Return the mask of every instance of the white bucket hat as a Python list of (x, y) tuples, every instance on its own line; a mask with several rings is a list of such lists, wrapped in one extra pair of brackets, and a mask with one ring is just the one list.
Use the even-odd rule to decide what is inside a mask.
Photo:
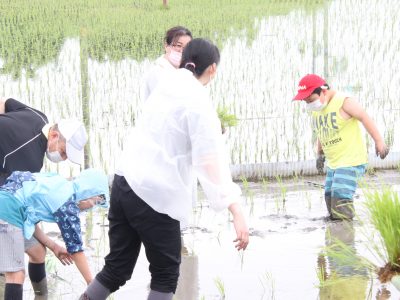
[(58, 128), (60, 132), (66, 141), (66, 154), (68, 159), (74, 163), (78, 164), (82, 164), (84, 160), (84, 147), (88, 139), (87, 133), (85, 128), (82, 122), (72, 119), (63, 119), (58, 122)]

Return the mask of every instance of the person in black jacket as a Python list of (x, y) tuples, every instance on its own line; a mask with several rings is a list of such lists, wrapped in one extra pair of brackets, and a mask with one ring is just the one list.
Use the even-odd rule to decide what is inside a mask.
[(6, 100), (0, 100), (0, 185), (14, 171), (23, 171), (38, 172), (42, 169), (45, 154), (52, 162), (59, 162), (68, 159), (73, 162), (78, 164), (82, 163), (84, 147), (87, 141), (87, 134), (84, 126), (80, 121), (69, 119), (64, 119), (52, 125), (49, 124), (48, 119), (44, 113), (38, 110), (32, 108), (14, 99), (11, 98)]
[[(83, 163), (84, 147), (87, 141), (87, 133), (83, 124), (79, 121), (71, 119), (63, 119), (54, 124), (50, 124), (46, 115), (42, 112), (26, 105), (12, 98), (6, 99), (0, 99), (0, 185), (2, 185), (10, 174), (15, 171), (19, 171), (40, 172), (43, 166), (45, 154), (48, 159), (56, 163), (68, 159), (74, 163)], [(25, 240), (25, 249), (29, 256), (28, 272), (34, 290), (36, 295), (47, 295), (47, 282), (45, 268), (45, 262), (46, 248), (33, 237), (29, 240)]]

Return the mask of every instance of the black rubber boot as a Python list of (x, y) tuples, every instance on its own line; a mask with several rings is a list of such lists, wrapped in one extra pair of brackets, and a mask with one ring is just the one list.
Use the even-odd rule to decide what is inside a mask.
[(35, 282), (31, 281), (31, 282), (35, 295), (41, 296), (45, 296), (48, 295), (47, 280), (47, 278), (45, 277), (39, 282)]
[(331, 196), (325, 195), (325, 201), (328, 213), (330, 218), (332, 217), (331, 206)]
[(354, 216), (354, 207), (353, 200), (351, 199), (344, 199), (332, 198), (331, 201), (331, 216), (333, 220), (352, 220)]

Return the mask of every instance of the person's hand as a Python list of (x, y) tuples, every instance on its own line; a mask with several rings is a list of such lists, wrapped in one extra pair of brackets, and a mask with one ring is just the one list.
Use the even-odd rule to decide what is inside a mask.
[(63, 265), (68, 265), (73, 264), (73, 260), (70, 254), (65, 248), (59, 245), (55, 242), (54, 243), (51, 249), (56, 257), (58, 258)]
[(316, 167), (318, 171), (319, 174), (323, 174), (324, 168), (325, 159), (325, 155), (323, 154), (319, 154), (317, 159), (316, 162)]
[(231, 213), (233, 217), (233, 221), (237, 237), (236, 238), (233, 242), (236, 243), (234, 247), (238, 250), (245, 250), (249, 242), (249, 230), (246, 224), (246, 222), (241, 208), (239, 204), (235, 202), (231, 204), (228, 208)]
[(381, 159), (384, 159), (387, 155), (389, 153), (389, 149), (386, 144), (382, 142), (383, 143), (376, 143), (375, 146), (376, 155), (379, 156), (380, 156)]
[(244, 250), (246, 249), (249, 242), (249, 231), (247, 226), (243, 214), (238, 214), (240, 215), (234, 215), (233, 221), (237, 237), (236, 238), (233, 242), (236, 243), (235, 248), (238, 250)]

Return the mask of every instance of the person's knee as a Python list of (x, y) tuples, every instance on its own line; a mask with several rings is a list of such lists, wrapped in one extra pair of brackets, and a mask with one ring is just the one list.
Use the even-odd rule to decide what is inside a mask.
[(28, 253), (29, 258), (29, 262), (39, 264), (39, 263), (43, 263), (45, 262), (46, 250), (45, 246), (40, 243), (38, 243), (34, 245), (26, 250), (27, 255)]
[(131, 273), (122, 274), (118, 274), (114, 272), (109, 268), (105, 265), (102, 270), (96, 276), (96, 280), (97, 280), (105, 287), (109, 289), (111, 293), (115, 292), (129, 280), (131, 279)]
[(25, 279), (25, 271), (23, 270), (19, 270), (21, 271), (11, 272), (5, 272), (5, 277), (6, 283), (23, 284)]
[(152, 273), (152, 277), (150, 287), (152, 290), (164, 293), (175, 293), (177, 288), (178, 281), (179, 275), (179, 271), (175, 272), (169, 273)]

